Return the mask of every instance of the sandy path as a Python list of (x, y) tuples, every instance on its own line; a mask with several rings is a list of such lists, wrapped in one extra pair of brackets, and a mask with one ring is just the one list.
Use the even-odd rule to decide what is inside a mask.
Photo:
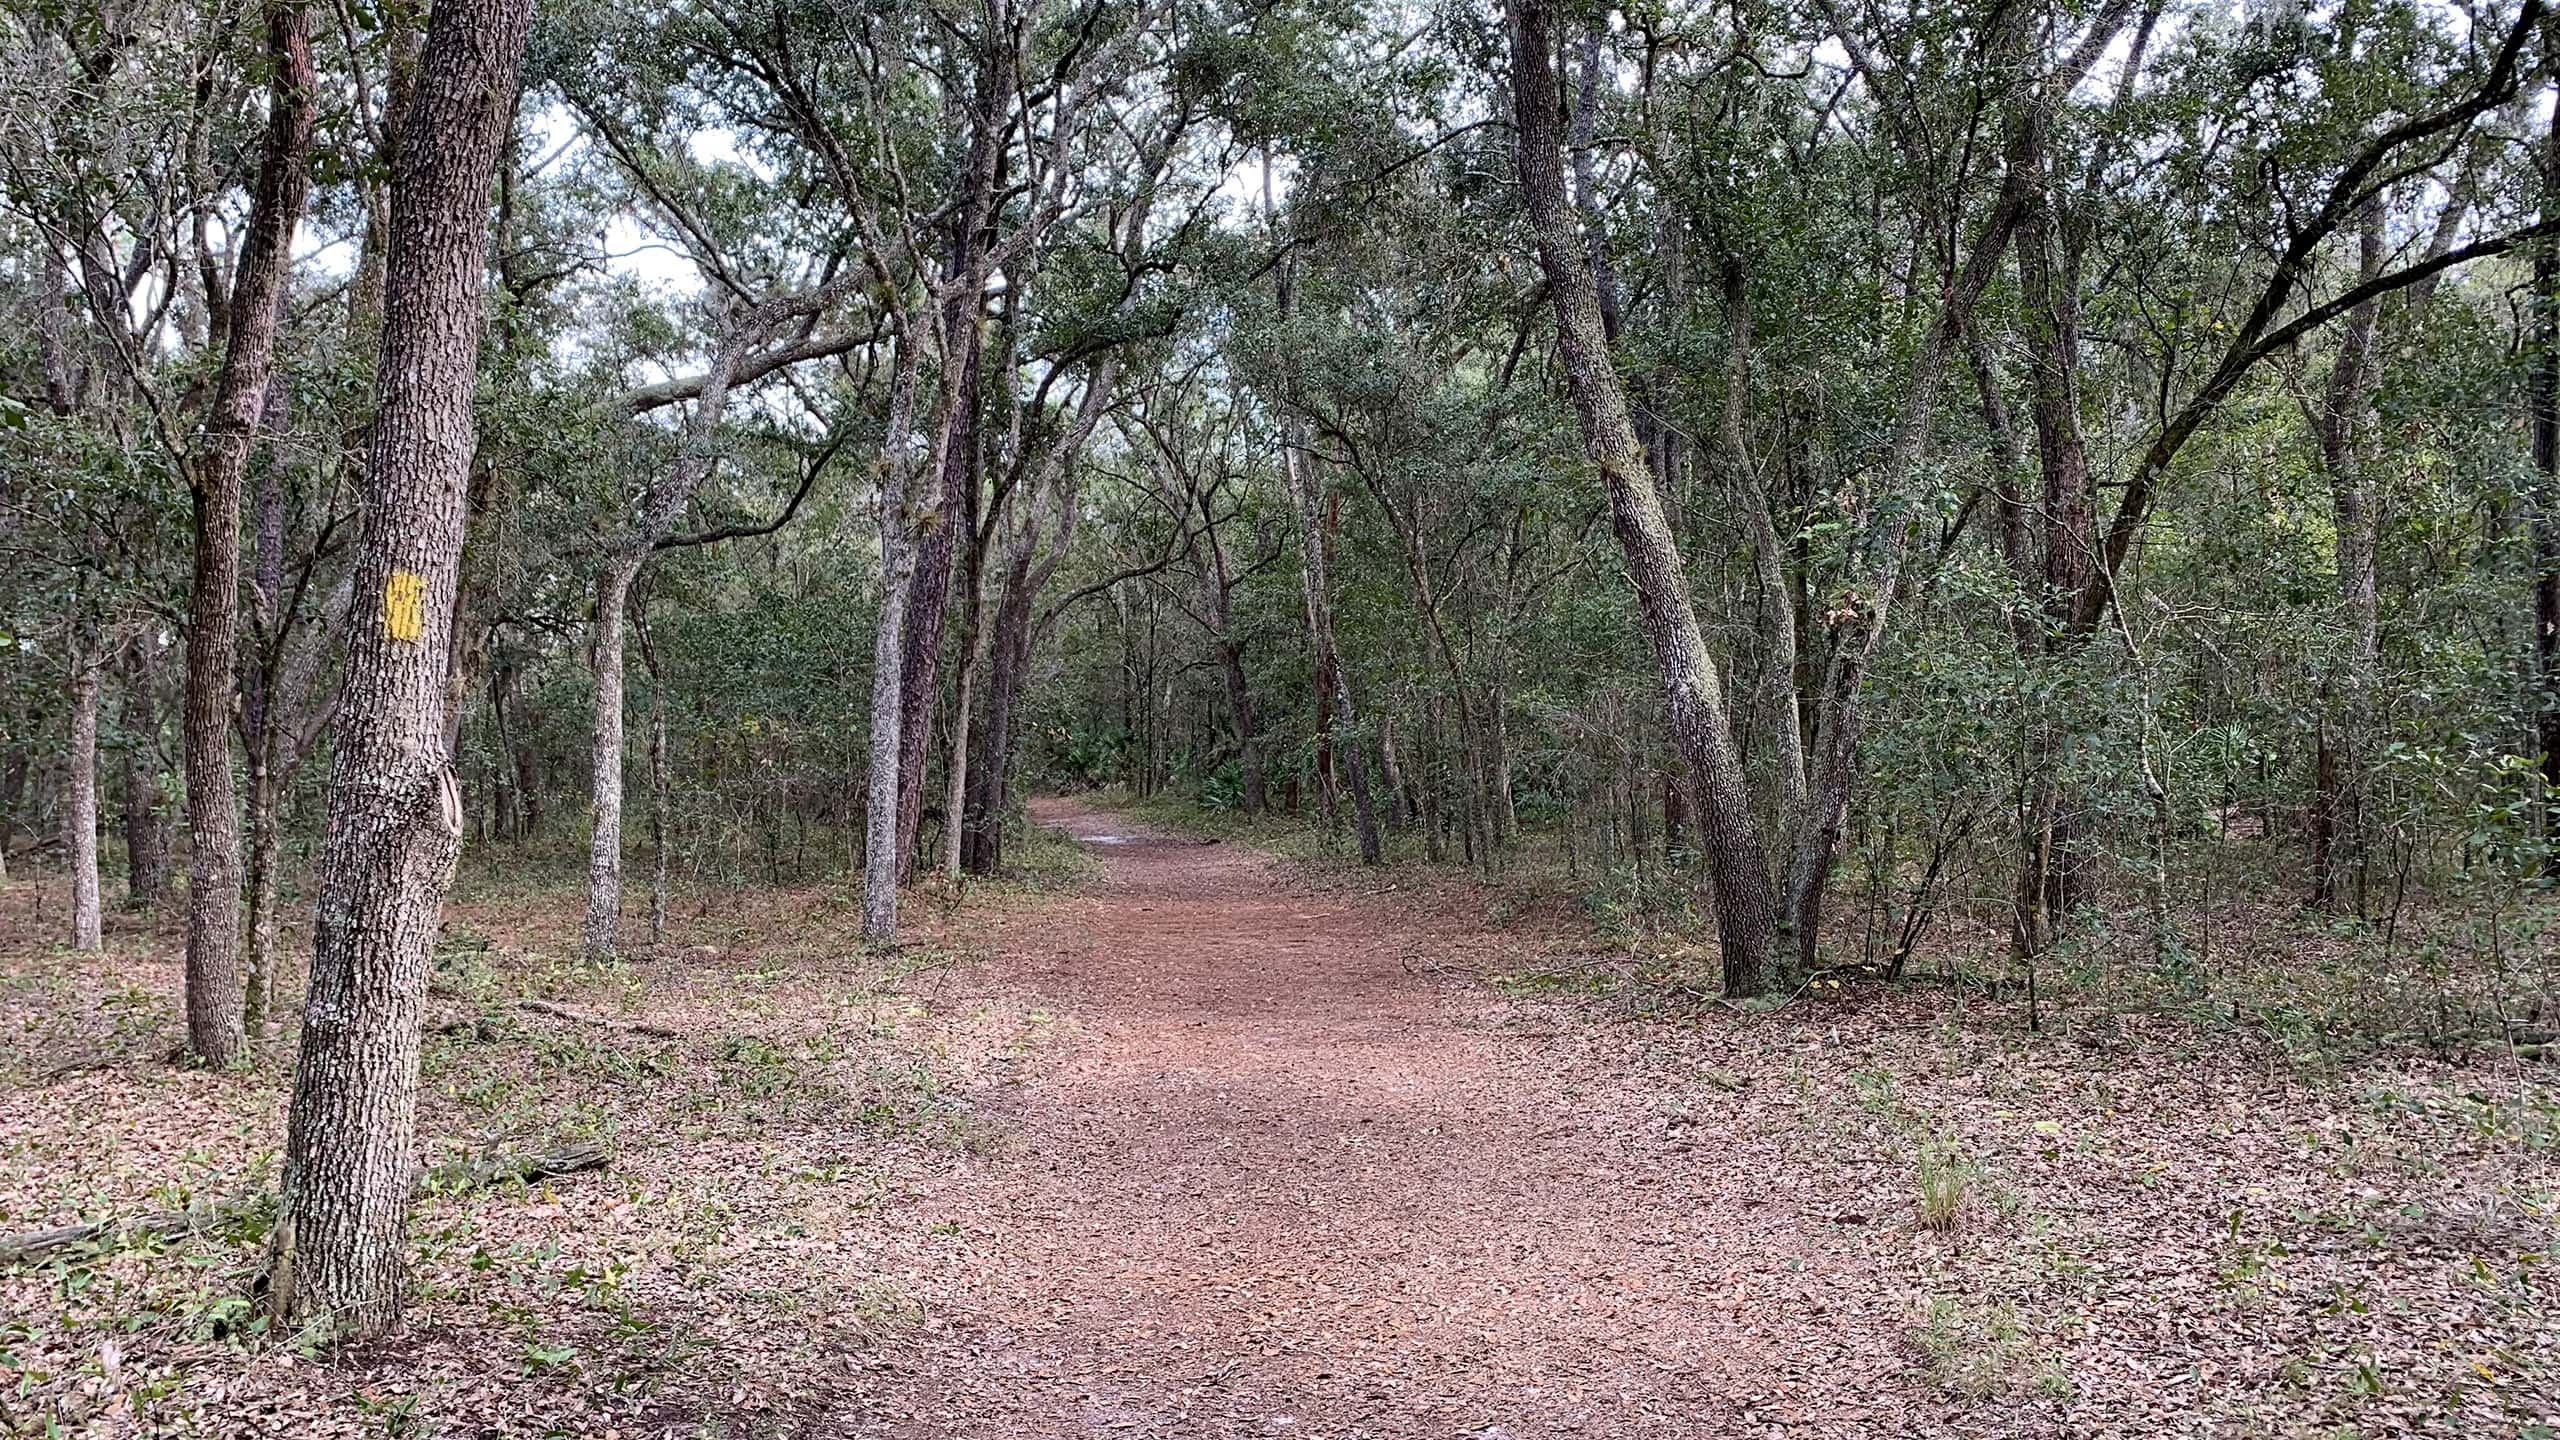
[(1095, 845), (1109, 872), (1099, 894), (1066, 901), (1003, 940), (997, 979), (1055, 999), (1078, 1027), (1005, 1103), (1019, 1138), (923, 1205), (958, 1222), (967, 1241), (966, 1280), (932, 1301), (934, 1330), (897, 1338), (867, 1364), (830, 1432), (851, 1436), (1277, 1435), (1324, 1436), (1754, 1435), (1887, 1419), (1875, 1409), (1809, 1413), (1805, 1390), (1852, 1395), (1900, 1366), (1873, 1329), (1851, 1342), (1838, 1323), (1860, 1307), (1808, 1263), (1796, 1216), (1754, 1198), (1752, 1169), (1770, 1158), (1725, 1150), (1711, 1166), (1694, 1152), (1727, 1142), (1650, 1123), (1559, 1044), (1508, 1026), (1502, 1001), (1412, 972), (1405, 958), (1438, 940), (1385, 901), (1304, 892), (1247, 849), (1156, 837), (1110, 815), (1048, 801), (1035, 814)]

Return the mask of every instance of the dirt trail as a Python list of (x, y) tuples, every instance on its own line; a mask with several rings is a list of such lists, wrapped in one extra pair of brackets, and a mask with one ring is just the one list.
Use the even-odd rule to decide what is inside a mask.
[(1500, 999), (1421, 975), (1407, 958), (1451, 939), (1381, 900), (1307, 892), (1248, 849), (1168, 838), (1068, 802), (1042, 802), (1034, 814), (1093, 845), (1108, 869), (1104, 886), (1005, 934), (994, 979), (1056, 999), (1077, 1028), (1003, 1103), (1018, 1138), (921, 1206), (960, 1225), (968, 1249), (966, 1279), (930, 1301), (935, 1328), (894, 1340), (864, 1370), (836, 1428), (854, 1436), (1727, 1436), (1907, 1421), (1873, 1389), (1899, 1366), (1889, 1332), (1867, 1322), (1855, 1283), (1835, 1281), (1790, 1214), (1754, 1195), (1754, 1170), (1774, 1160), (1705, 1130), (1666, 1127), (1551, 1031), (1524, 1033)]

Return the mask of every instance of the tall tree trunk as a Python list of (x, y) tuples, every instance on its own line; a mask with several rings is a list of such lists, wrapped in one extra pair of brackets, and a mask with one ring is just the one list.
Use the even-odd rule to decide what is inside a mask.
[(886, 457), (877, 504), (882, 593), (876, 624), (868, 754), (862, 936), (871, 945), (895, 944), (902, 861), (899, 820), (904, 697), (911, 591), (919, 556), (919, 511), (923, 485), (939, 483), (943, 473), (949, 414), (958, 401), (963, 369), (945, 354), (930, 431), (933, 439), (920, 466), (910, 456), (914, 434), (917, 382), (932, 316), (908, 313), (901, 325), (899, 372), (892, 384), (889, 422), (884, 430)]
[(308, 40), (309, 18), (300, 0), (272, 0), (268, 10), (271, 113), (227, 321), (225, 357), (201, 448), (188, 465), (194, 504), (195, 554), (191, 592), (185, 715), (185, 752), (191, 856), (186, 962), (187, 1015), (190, 1049), (208, 1065), (230, 1066), (244, 1046), (240, 831), (230, 743), (236, 676), (242, 482), (258, 430), (289, 276), (291, 244), (303, 209), (316, 91)]
[[(2318, 414), (2320, 455), (2332, 488), (2338, 597), (2347, 639), (2343, 684), (2332, 687), (2335, 708), (2321, 723), (2314, 803), (2313, 903), (2325, 909), (2338, 910), (2351, 900), (2361, 912), (2365, 847), (2364, 772), (2371, 758), (2371, 727), (2379, 664), (2378, 593), (2378, 513), (2363, 462), (2364, 431), (2378, 377), (2377, 335), (2381, 305), (2378, 295), (2351, 309), (2346, 319)], [(2379, 277), (2387, 258), (2383, 207), (2379, 193), (2365, 204), (2359, 225), (2359, 284)]]
[(1747, 433), (1751, 383), (1750, 364), (1756, 338), (1743, 258), (1729, 253), (1724, 262), (1722, 280), (1729, 335), (1718, 437), (1719, 454), (1736, 490), (1744, 528), (1748, 537), (1769, 659), (1762, 687), (1765, 731), (1770, 749), (1768, 792), (1763, 803), (1774, 853), (1791, 854), (1808, 805), (1802, 701), (1798, 685), (1798, 617), (1767, 485), (1750, 452)]
[(862, 931), (864, 940), (876, 944), (893, 944), (896, 937), (899, 874), (902, 862), (899, 844), (899, 798), (903, 681), (909, 602), (909, 584), (915, 564), (910, 539), (896, 532), (903, 522), (889, 517), (891, 506), (884, 501), (881, 529), (884, 554), (883, 587), (875, 640), (866, 808), (865, 869)]
[(1333, 638), (1326, 537), (1320, 516), (1325, 500), (1300, 445), (1291, 442), (1284, 450), (1284, 466), (1300, 523), (1302, 587), (1318, 675), (1330, 677), (1331, 704), (1325, 740), (1353, 796), (1355, 831), (1362, 863), (1375, 866), (1383, 861), (1382, 842), (1361, 748), (1356, 737), (1356, 711), (1347, 671)]
[[(241, 667), (241, 728), (247, 751), (247, 945), (242, 1004), (244, 1031), (253, 1038), (261, 1034), (267, 1018), (274, 962), (281, 818), (278, 771), (285, 718), (280, 712), (284, 698), (275, 693), (282, 672), (285, 509), (283, 466), (270, 462), (260, 473), (255, 518), (255, 563), (251, 573), (252, 650)], [(288, 392), (280, 371), (271, 376), (259, 423), (270, 432), (282, 428)]]
[(63, 812), (64, 841), (71, 872), (70, 942), (75, 951), (95, 951), (103, 948), (98, 835), (97, 739), (99, 715), (99, 668), (97, 659), (76, 640), (68, 689), (70, 716)]
[(1507, 0), (1521, 188), (1557, 319), (1560, 354), (1589, 456), (1600, 469), (1681, 749), (1703, 795), (1702, 825), (1712, 866), (1726, 991), (1737, 996), (1755, 995), (1767, 984), (1776, 915), (1766, 851), (1751, 817), (1748, 787), (1730, 728), (1720, 678), (1706, 647), (1681, 559), (1630, 418), (1627, 400), (1604, 337), (1597, 288), (1565, 189), (1558, 142), (1558, 91), (1549, 58), (1553, 46), (1547, 0)]
[[(2096, 503), (2080, 420), (2078, 266), (2053, 194), (2043, 107), (2024, 106), (2008, 154), (2012, 174), (2023, 178), (2025, 199), (2016, 233), (2016, 260), (2025, 317), (2031, 413), (2041, 480), (2043, 633), (2047, 657), (2060, 657), (2070, 608), (2089, 584), (2097, 552)], [(2028, 736), (2026, 816), (2018, 892), (2023, 919), (2016, 933), (2040, 938), (2085, 899), (2085, 866), (2077, 822), (2059, 776), (2065, 737), (2052, 719), (2032, 723)]]
[(1027, 671), (1032, 634), (1032, 557), (1026, 546), (1009, 563), (991, 640), (987, 712), (980, 731), (979, 754), (971, 766), (962, 862), (969, 874), (994, 875), (1000, 868), (1014, 697)]
[(157, 646), (147, 628), (133, 637), (125, 663), (121, 797), (122, 822), (127, 854), (127, 904), (136, 908), (155, 907), (165, 896), (170, 867), (167, 820), (162, 810), (163, 791), (159, 755), (160, 715)]
[(974, 712), (975, 691), (985, 671), (992, 638), (987, 626), (982, 597), (983, 576), (973, 573), (968, 598), (968, 643), (955, 684), (955, 707), (948, 747), (941, 870), (946, 877), (956, 880), (963, 872), (970, 817), (968, 808), (975, 790), (971, 766), (975, 729), (982, 723)]
[(1009, 99), (1005, 46), (991, 28), (981, 39), (966, 148), (959, 172), (961, 203), (952, 220), (949, 275), (955, 283), (939, 317), (944, 403), (935, 413), (939, 499), (932, 520), (917, 529), (904, 621), (895, 818), (896, 874), (901, 884), (914, 878), (918, 837), (958, 530), (975, 524), (980, 454), (980, 368), (984, 348), (985, 258), (1007, 151), (997, 119)]
[(253, 1036), (263, 1029), (272, 1002), (279, 905), (283, 793), (273, 756), (252, 752), (247, 799), (248, 856), (246, 893), (247, 901), (248, 962), (245, 968), (242, 1011), (244, 1027)]
[(935, 522), (918, 534), (907, 598), (902, 660), (899, 766), (897, 801), (897, 862), (901, 884), (913, 880), (939, 681), (957, 529), (974, 521), (979, 449), (977, 396), (980, 330), (973, 308), (960, 343), (964, 378), (955, 395), (955, 408), (944, 424), (941, 494)]
[(420, 1018), (442, 898), (459, 854), (462, 826), (460, 784), (444, 742), (444, 706), (474, 428), (471, 408), (494, 168), (510, 127), (531, 0), (440, 0), (430, 14), (409, 121), (437, 143), (403, 146), (394, 175), (375, 424), (362, 481), (365, 522), (355, 561), (355, 594), (374, 612), (351, 626), (320, 871), (313, 954), (284, 1160), (281, 1205), (264, 1278), (269, 1309), (283, 1325), (314, 1336), (374, 1336), (397, 1322), (405, 1295), (407, 1201), (413, 1183)]
[(642, 654), (650, 682), (651, 722), (649, 746), (651, 877), (650, 906), (650, 935), (652, 944), (664, 944), (667, 932), (670, 824), (671, 820), (667, 730), (666, 677), (659, 664), (646, 622), (644, 617), (639, 632)]
[(597, 577), (589, 659), (592, 682), (591, 747), (591, 839), (583, 943), (591, 955), (611, 955), (617, 945), (621, 903), (624, 713), (624, 614), (629, 593), (645, 552), (627, 552), (609, 561)]
[[(2545, 787), (2560, 791), (2560, 239), (2543, 240), (2534, 250), (2536, 353), (2530, 383), (2532, 461), (2542, 481), (2531, 532), (2535, 572), (2533, 595), (2534, 649), (2538, 690), (2533, 718)], [(2547, 126), (2540, 169), (2541, 217), (2545, 224), (2560, 220), (2560, 95), (2555, 96)]]

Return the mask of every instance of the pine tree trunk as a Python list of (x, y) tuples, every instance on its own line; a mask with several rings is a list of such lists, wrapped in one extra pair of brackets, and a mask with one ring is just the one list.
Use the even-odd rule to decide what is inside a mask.
[(441, 0), (430, 15), (410, 115), (411, 131), (437, 142), (403, 147), (394, 173), (375, 427), (362, 477), (365, 523), (354, 563), (361, 614), (351, 628), (319, 878), (313, 957), (287, 1139), (279, 1217), (264, 1278), (269, 1309), (288, 1328), (319, 1337), (375, 1336), (397, 1323), (405, 1297), (407, 1205), (417, 1164), (415, 1125), (421, 1014), (442, 897), (459, 854), (462, 820), (459, 782), (443, 740), (451, 636), (474, 433), (471, 409), (493, 174), (511, 123), (530, 0)]
[(629, 552), (609, 560), (597, 577), (589, 659), (592, 684), (591, 747), (591, 836), (583, 943), (590, 955), (609, 956), (616, 951), (621, 907), (625, 656), (624, 637), (626, 600), (643, 556)]
[(70, 943), (75, 951), (95, 951), (103, 948), (98, 839), (97, 737), (99, 714), (99, 677), (96, 659), (83, 651), (73, 656), (69, 685), (70, 729), (65, 760), (67, 770), (63, 810), (64, 841), (71, 872)]
[(191, 1050), (208, 1065), (227, 1066), (241, 1057), (244, 1041), (241, 947), (241, 836), (230, 743), (236, 680), (242, 482), (259, 428), (289, 276), (291, 247), (309, 185), (305, 161), (312, 137), (316, 86), (309, 50), (307, 12), (297, 0), (271, 0), (269, 7), (270, 111), (261, 164), (226, 320), (225, 356), (201, 448), (188, 465), (194, 504), (195, 537), (184, 725), (191, 860), (186, 962), (187, 1021)]

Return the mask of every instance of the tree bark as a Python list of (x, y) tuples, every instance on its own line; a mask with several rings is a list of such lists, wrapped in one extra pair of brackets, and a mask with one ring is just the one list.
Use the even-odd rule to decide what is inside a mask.
[(1723, 293), (1729, 328), (1718, 439), (1719, 455), (1736, 489), (1743, 525), (1748, 537), (1769, 657), (1762, 689), (1770, 753), (1768, 793), (1764, 803), (1773, 852), (1791, 855), (1808, 806), (1802, 701), (1798, 685), (1798, 617), (1767, 485), (1750, 452), (1746, 428), (1750, 399), (1750, 367), (1756, 336), (1743, 257), (1728, 254), (1723, 265)]
[[(2533, 264), (2537, 345), (2530, 385), (2531, 459), (2542, 483), (2531, 531), (2535, 575), (2532, 600), (2537, 689), (2533, 720), (2545, 787), (2560, 790), (2560, 240), (2547, 240), (2535, 247)], [(2560, 219), (2560, 96), (2555, 96), (2540, 158), (2541, 217), (2545, 224)]]
[(70, 942), (75, 951), (95, 951), (103, 948), (98, 838), (97, 739), (99, 712), (99, 665), (94, 655), (81, 645), (72, 656), (69, 682), (70, 726), (65, 761), (67, 769), (63, 810), (64, 841), (71, 871)]
[(375, 427), (363, 479), (365, 524), (355, 561), (355, 594), (376, 612), (351, 627), (320, 871), (312, 966), (285, 1151), (281, 1208), (265, 1278), (268, 1307), (283, 1325), (320, 1337), (375, 1336), (396, 1323), (404, 1302), (407, 1204), (413, 1174), (421, 1012), (441, 901), (460, 851), (460, 785), (443, 738), (451, 634), (474, 434), (472, 406), (493, 173), (510, 127), (530, 0), (440, 0), (429, 18), (408, 122), (437, 143), (403, 146), (394, 173)]
[(308, 14), (298, 0), (273, 0), (268, 9), (268, 57), (273, 69), (268, 127), (246, 235), (228, 309), (225, 357), (201, 447), (188, 467), (193, 495), (195, 551), (191, 591), (185, 714), (185, 757), (191, 856), (186, 959), (187, 1018), (190, 1048), (205, 1063), (219, 1067), (237, 1062), (244, 1048), (240, 826), (230, 744), (236, 680), (242, 482), (259, 428), (290, 269), (291, 246), (308, 188), (306, 159), (312, 136), (316, 85), (309, 49)]
[(992, 875), (1000, 870), (1010, 748), (1013, 700), (1028, 667), (1032, 634), (1032, 556), (1027, 545), (1010, 559), (995, 621), (990, 648), (987, 711), (979, 733), (979, 755), (971, 765), (962, 861), (969, 874)]
[(939, 500), (932, 520), (918, 528), (904, 619), (896, 808), (896, 863), (900, 883), (913, 880), (916, 852), (958, 530), (964, 523), (974, 526), (980, 455), (980, 371), (984, 345), (986, 254), (1006, 152), (998, 118), (1010, 100), (1008, 39), (990, 28), (981, 35), (966, 150), (960, 168), (960, 203), (952, 221), (948, 294), (939, 320), (945, 380), (945, 404), (936, 412)]
[(1757, 995), (1768, 981), (1776, 916), (1766, 850), (1751, 819), (1748, 787), (1729, 724), (1720, 676), (1707, 650), (1683, 567), (1605, 340), (1596, 284), (1565, 189), (1558, 139), (1559, 96), (1549, 57), (1553, 45), (1547, 0), (1507, 0), (1521, 188), (1557, 320), (1559, 351), (1589, 457), (1601, 471), (1681, 750), (1702, 792), (1703, 831), (1711, 861), (1726, 991), (1735, 996)]
[(622, 814), (622, 766), (624, 743), (625, 604), (645, 552), (626, 552), (610, 560), (597, 577), (589, 658), (592, 683), (591, 744), (591, 828), (587, 902), (582, 941), (590, 954), (609, 955), (616, 949), (621, 906)]
[(127, 905), (137, 908), (156, 907), (165, 896), (170, 867), (167, 820), (161, 808), (163, 797), (159, 751), (160, 720), (157, 647), (150, 633), (135, 634), (126, 656), (123, 713), (124, 744), (122, 748), (121, 809), (127, 856)]
[[(2097, 551), (2095, 499), (2080, 419), (2079, 368), (2080, 336), (2078, 247), (2068, 243), (2053, 191), (2045, 108), (2031, 103), (2023, 107), (2009, 151), (2011, 172), (2022, 179), (2024, 199), (2016, 232), (2016, 262), (2026, 323), (2031, 418), (2036, 437), (2044, 548), (2040, 578), (2046, 654), (2059, 655), (2072, 604), (2088, 586)], [(2085, 859), (2076, 840), (2078, 826), (2059, 776), (2064, 738), (2050, 721), (2034, 724), (2029, 734), (2027, 820), (2018, 895), (2032, 910), (2027, 930), (2039, 936), (2085, 900)]]
[[(2362, 461), (2364, 433), (2378, 377), (2377, 340), (2381, 302), (2377, 295), (2349, 311), (2318, 414), (2320, 455), (2331, 482), (2338, 598), (2347, 641), (2342, 694), (2334, 694), (2332, 713), (2322, 718), (2315, 776), (2312, 902), (2334, 912), (2352, 900), (2360, 913), (2365, 846), (2364, 771), (2371, 757), (2371, 725), (2379, 665), (2378, 513)], [(2359, 284), (2380, 276), (2387, 258), (2383, 207), (2379, 193), (2365, 205), (2359, 224)]]
[(943, 445), (950, 432), (943, 419), (958, 401), (962, 370), (945, 356), (927, 451), (920, 465), (914, 458), (916, 390), (933, 316), (910, 313), (900, 322), (898, 373), (893, 381), (877, 505), (882, 591), (875, 638), (866, 796), (862, 935), (870, 945), (894, 945), (903, 859), (899, 822), (904, 687), (911, 588), (917, 564), (919, 530), (931, 522), (918, 517), (922, 486), (943, 475)]

